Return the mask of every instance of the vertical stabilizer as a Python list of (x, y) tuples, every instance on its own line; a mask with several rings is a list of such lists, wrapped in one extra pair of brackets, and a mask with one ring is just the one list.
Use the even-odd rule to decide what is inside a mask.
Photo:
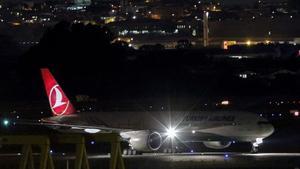
[(55, 79), (49, 70), (50, 69), (44, 68), (42, 70), (41, 68), (42, 79), (43, 77), (44, 84), (48, 98), (51, 110), (52, 110), (53, 115), (57, 116), (62, 115), (67, 115), (74, 114), (75, 112), (75, 110), (73, 106), (68, 98), (65, 94), (62, 89), (56, 81)]

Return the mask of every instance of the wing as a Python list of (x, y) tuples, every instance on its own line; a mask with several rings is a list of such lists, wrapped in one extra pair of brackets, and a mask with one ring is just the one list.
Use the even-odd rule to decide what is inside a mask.
[(104, 126), (83, 125), (73, 124), (65, 124), (48, 121), (47, 122), (32, 120), (19, 120), (14, 122), (14, 124), (18, 125), (22, 125), (39, 126), (43, 126), (51, 128), (58, 130), (65, 130), (65, 132), (72, 132), (80, 130), (84, 131), (87, 130), (96, 129), (100, 131), (98, 132), (105, 133), (109, 133), (114, 132), (121, 133), (119, 132), (133, 131), (129, 129), (115, 128)]

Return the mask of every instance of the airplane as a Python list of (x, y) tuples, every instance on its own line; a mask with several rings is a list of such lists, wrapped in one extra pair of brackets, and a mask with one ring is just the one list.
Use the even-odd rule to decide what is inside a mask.
[(254, 113), (233, 111), (196, 111), (192, 112), (188, 111), (156, 112), (125, 112), (121, 111), (109, 112), (77, 112), (72, 104), (64, 92), (51, 73), (48, 68), (42, 68), (41, 73), (53, 116), (41, 119), (39, 124), (45, 125), (61, 132), (81, 132), (88, 133), (111, 132), (119, 133), (122, 138), (128, 142), (132, 149), (126, 149), (125, 153), (130, 154), (136, 154), (136, 152), (153, 152), (158, 151), (167, 140), (176, 140), (183, 143), (190, 142), (196, 142), (203, 143), (206, 147), (214, 149), (223, 149), (228, 147), (235, 142), (248, 142), (252, 143), (252, 152), (258, 152), (258, 146), (262, 144), (264, 139), (269, 136), (274, 132), (274, 127), (264, 118)]

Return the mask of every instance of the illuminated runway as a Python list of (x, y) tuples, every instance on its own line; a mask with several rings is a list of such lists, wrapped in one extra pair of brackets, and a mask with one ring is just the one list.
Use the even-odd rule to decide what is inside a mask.
[[(255, 154), (247, 153), (216, 153), (206, 152), (204, 153), (178, 153), (174, 154), (158, 153), (148, 153), (141, 155), (123, 155), (126, 167), (126, 169), (167, 169), (210, 169), (212, 168), (217, 169), (221, 169), (244, 168), (251, 169), (255, 168), (260, 169), (274, 169), (272, 168), (281, 169), (300, 169), (300, 153), (259, 153)], [(109, 153), (104, 155), (90, 155), (88, 156), (90, 163), (91, 169), (96, 168), (108, 168), (109, 164)], [(56, 168), (65, 168), (66, 165), (72, 165), (75, 159), (74, 155), (64, 154), (60, 153), (53, 154), (55, 166), (59, 166)], [(10, 162), (15, 163), (15, 159), (20, 159), (21, 154), (15, 153), (17, 154), (0, 154), (0, 164), (5, 163), (7, 166)], [(35, 154), (36, 157), (38, 154)]]
[[(148, 169), (164, 169), (168, 168), (175, 169), (208, 169), (212, 168), (217, 169), (221, 169), (244, 168), (273, 169), (273, 168), (284, 169), (299, 169), (300, 163), (300, 153), (260, 153), (256, 154), (246, 153), (214, 153), (209, 152), (205, 153), (179, 153), (175, 154), (153, 153), (149, 153), (141, 155), (130, 156), (130, 155), (123, 156), (125, 161), (126, 169), (135, 169), (139, 168)], [(105, 161), (107, 162), (109, 155), (90, 155), (89, 158), (91, 162), (91, 165), (95, 165)]]
[[(132, 158), (151, 157), (192, 157), (196, 156), (203, 157), (210, 157), (208, 156), (215, 157), (248, 157), (246, 156), (251, 157), (299, 157), (300, 159), (300, 153), (245, 153), (231, 152), (227, 153), (221, 152), (205, 152), (201, 153), (173, 153), (175, 154), (169, 153), (145, 153), (141, 155), (123, 155), (124, 158)], [(103, 158), (109, 158), (109, 157), (108, 153), (107, 155), (91, 155), (88, 157), (92, 159)]]
[[(145, 153), (141, 155), (121, 155), (125, 158), (132, 158), (151, 157), (188, 157), (199, 156), (206, 157), (210, 156), (215, 157), (237, 157), (241, 156), (248, 157), (246, 156), (253, 157), (300, 157), (300, 153), (246, 153), (230, 152), (226, 153), (222, 152), (205, 152), (201, 153), (153, 153)], [(89, 158), (93, 159), (102, 158), (108, 158), (111, 156), (108, 154), (105, 154), (101, 155), (89, 155)], [(0, 157), (19, 156), (23, 154), (20, 153), (8, 153), (4, 154), (0, 154)], [(73, 156), (69, 156), (61, 154), (54, 154), (53, 153), (54, 157), (61, 158), (70, 158), (70, 159), (74, 158)], [(39, 155), (39, 153), (32, 153), (35, 155)]]

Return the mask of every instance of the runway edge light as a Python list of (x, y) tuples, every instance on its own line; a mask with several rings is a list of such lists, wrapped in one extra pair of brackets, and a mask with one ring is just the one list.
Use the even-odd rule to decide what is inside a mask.
[(2, 124), (4, 125), (2, 126), (8, 127), (10, 123), (11, 122), (7, 119), (3, 119)]

